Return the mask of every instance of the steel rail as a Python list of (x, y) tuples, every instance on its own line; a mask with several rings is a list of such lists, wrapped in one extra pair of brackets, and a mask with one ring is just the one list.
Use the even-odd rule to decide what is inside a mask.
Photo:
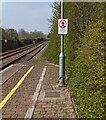
[(10, 57), (23, 51), (33, 47), (34, 45), (35, 47), (34, 43), (33, 45), (25, 46), (19, 49), (16, 49), (9, 52), (3, 54), (0, 58), (0, 60), (2, 60), (6, 58)]
[[(44, 45), (48, 43), (43, 43), (39, 45), (30, 50), (28, 48), (28, 52), (27, 50), (23, 52), (26, 52), (22, 54), (22, 51), (20, 54), (22, 55), (18, 55), (18, 57), (14, 57), (14, 59), (10, 57), (11, 58), (10, 61), (9, 61), (5, 63), (0, 66), (0, 70), (4, 69), (15, 62), (24, 57), (28, 54), (29, 54), (34, 51), (38, 49)], [(3, 62), (5, 60), (4, 58)], [(17, 55), (16, 53), (15, 55)], [(42, 49), (43, 49), (43, 48), (42, 47)], [(14, 55), (13, 54), (13, 56), (14, 56)], [(32, 56), (31, 57), (32, 59)], [(34, 56), (33, 55), (33, 57), (34, 57)]]

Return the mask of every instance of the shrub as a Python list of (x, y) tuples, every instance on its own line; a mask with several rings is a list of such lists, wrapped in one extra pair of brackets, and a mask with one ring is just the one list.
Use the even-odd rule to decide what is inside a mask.
[(105, 83), (104, 70), (104, 54), (105, 56), (104, 49), (104, 22), (103, 20), (99, 20), (98, 22), (94, 24), (89, 26), (85, 32), (85, 34), (83, 38), (80, 38), (80, 43), (78, 47), (77, 58), (76, 58), (72, 67), (72, 74), (69, 81), (70, 87), (74, 97), (75, 98), (78, 111), (80, 117), (87, 118), (101, 118), (105, 117), (104, 110), (105, 95), (104, 90)]

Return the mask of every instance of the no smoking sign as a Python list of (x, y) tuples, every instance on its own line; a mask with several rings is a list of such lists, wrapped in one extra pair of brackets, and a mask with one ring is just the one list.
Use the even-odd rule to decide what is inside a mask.
[(58, 34), (67, 34), (68, 30), (68, 19), (58, 19)]

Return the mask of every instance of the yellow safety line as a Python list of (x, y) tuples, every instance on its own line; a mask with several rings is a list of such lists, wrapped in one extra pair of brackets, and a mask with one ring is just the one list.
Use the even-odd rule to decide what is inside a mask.
[(14, 93), (25, 79), (27, 76), (31, 71), (34, 67), (33, 65), (24, 75), (15, 86), (8, 94), (0, 104), (0, 111), (6, 103)]

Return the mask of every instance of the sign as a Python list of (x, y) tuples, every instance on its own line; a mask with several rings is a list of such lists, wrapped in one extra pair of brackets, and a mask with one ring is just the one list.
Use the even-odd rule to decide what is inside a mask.
[(58, 34), (67, 34), (68, 30), (68, 19), (58, 19)]

